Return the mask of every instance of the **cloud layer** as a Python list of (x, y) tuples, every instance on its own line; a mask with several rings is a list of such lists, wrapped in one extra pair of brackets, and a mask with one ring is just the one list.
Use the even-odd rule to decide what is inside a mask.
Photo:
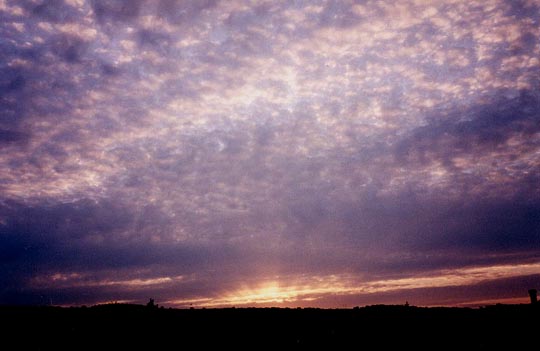
[(530, 1), (251, 1), (99, 0), (3, 1), (0, 9), (0, 303), (42, 303), (77, 304), (119, 300), (142, 302), (151, 295), (172, 305), (282, 304), (332, 307), (381, 302), (392, 303), (408, 299), (417, 304), (456, 304), (519, 298), (516, 288), (539, 283), (533, 269), (540, 261), (540, 2)]

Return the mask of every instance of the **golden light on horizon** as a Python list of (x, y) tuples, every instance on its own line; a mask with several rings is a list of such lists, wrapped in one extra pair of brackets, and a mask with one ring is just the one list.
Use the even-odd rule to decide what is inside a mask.
[[(214, 307), (284, 305), (294, 305), (294, 303), (316, 301), (332, 295), (345, 296), (377, 294), (396, 291), (404, 291), (417, 289), (465, 286), (469, 286), (483, 282), (526, 275), (535, 274), (540, 271), (540, 262), (528, 264), (514, 265), (502, 265), (487, 267), (473, 267), (450, 270), (443, 270), (422, 276), (417, 276), (409, 278), (391, 279), (363, 282), (357, 279), (352, 275), (335, 275), (311, 277), (289, 277), (263, 282), (256, 286), (238, 289), (215, 298), (208, 298), (177, 300), (168, 301), (165, 303), (177, 306)], [(526, 298), (516, 298), (515, 301), (526, 301)], [(493, 299), (489, 302), (498, 302), (499, 300)]]

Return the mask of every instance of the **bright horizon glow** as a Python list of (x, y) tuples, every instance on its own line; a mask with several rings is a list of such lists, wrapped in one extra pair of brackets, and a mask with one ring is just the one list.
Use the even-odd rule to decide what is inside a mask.
[[(408, 290), (427, 288), (437, 288), (457, 286), (465, 286), (500, 279), (515, 277), (522, 275), (533, 275), (540, 271), (540, 263), (467, 268), (455, 270), (445, 270), (433, 273), (427, 276), (416, 276), (412, 278), (389, 279), (364, 283), (356, 281), (350, 276), (337, 276), (319, 277), (315, 279), (304, 279), (308, 282), (314, 280), (319, 284), (309, 285), (295, 285), (287, 282), (283, 284), (276, 280), (263, 283), (259, 287), (241, 289), (216, 298), (164, 301), (168, 305), (183, 307), (191, 306), (195, 307), (268, 306), (268, 305), (279, 306), (283, 305), (290, 306), (297, 303), (317, 305), (317, 300), (329, 295), (343, 295), (374, 294), (392, 291), (402, 291), (405, 298)], [(492, 304), (497, 302), (510, 301), (523, 303), (527, 301), (526, 297), (518, 298), (504, 298), (461, 303), (451, 303), (447, 305), (478, 305), (484, 302)]]

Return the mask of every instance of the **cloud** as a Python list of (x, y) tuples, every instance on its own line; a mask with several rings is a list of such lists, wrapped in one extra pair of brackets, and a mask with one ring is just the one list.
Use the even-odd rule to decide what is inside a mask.
[(213, 8), (220, 1), (212, 0), (204, 0), (195, 2), (187, 1), (165, 0), (160, 0), (158, 7), (158, 16), (166, 18), (169, 21), (175, 24), (182, 24), (189, 23), (197, 18), (204, 10)]
[(4, 39), (0, 52), (0, 168), (0, 216), (6, 281), (3, 300), (16, 296), (39, 303), (33, 295), (54, 294), (57, 301), (99, 301), (123, 294), (136, 301), (145, 298), (152, 281), (166, 282), (162, 295), (171, 300), (216, 298), (245, 285), (252, 290), (265, 282), (285, 282), (346, 273), (370, 281), (419, 276), (438, 270), (529, 263), (537, 258), (538, 246), (538, 93), (538, 17), (528, 2), (512, 4), (495, 0), (470, 3), (455, 1), (443, 4), (328, 1), (254, 4), (241, 1), (65, 1), (0, 3)]
[(98, 22), (102, 23), (109, 20), (122, 22), (131, 20), (137, 17), (139, 14), (143, 1), (139, 0), (132, 1), (122, 0), (115, 0), (111, 1), (101, 0), (94, 0), (91, 2), (92, 6), (93, 12)]
[(6, 144), (23, 142), (27, 140), (28, 140), (29, 136), (26, 134), (22, 132), (6, 130), (0, 130), (0, 144)]
[(31, 1), (27, 1), (23, 2), (28, 11), (33, 15), (41, 19), (55, 23), (65, 23), (74, 22), (78, 16), (77, 15), (77, 9), (64, 1), (65, 0), (51, 0), (49, 1), (41, 1), (37, 4)]

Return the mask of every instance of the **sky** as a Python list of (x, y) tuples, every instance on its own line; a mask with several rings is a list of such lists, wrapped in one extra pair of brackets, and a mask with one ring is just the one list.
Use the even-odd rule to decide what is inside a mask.
[(145, 303), (151, 296), (159, 304), (172, 307), (275, 306), (336, 308), (380, 304), (471, 306), (494, 303), (527, 303), (527, 290), (540, 287), (540, 0), (261, 1), (88, 0), (0, 0), (0, 304), (77, 305), (116, 302)]

